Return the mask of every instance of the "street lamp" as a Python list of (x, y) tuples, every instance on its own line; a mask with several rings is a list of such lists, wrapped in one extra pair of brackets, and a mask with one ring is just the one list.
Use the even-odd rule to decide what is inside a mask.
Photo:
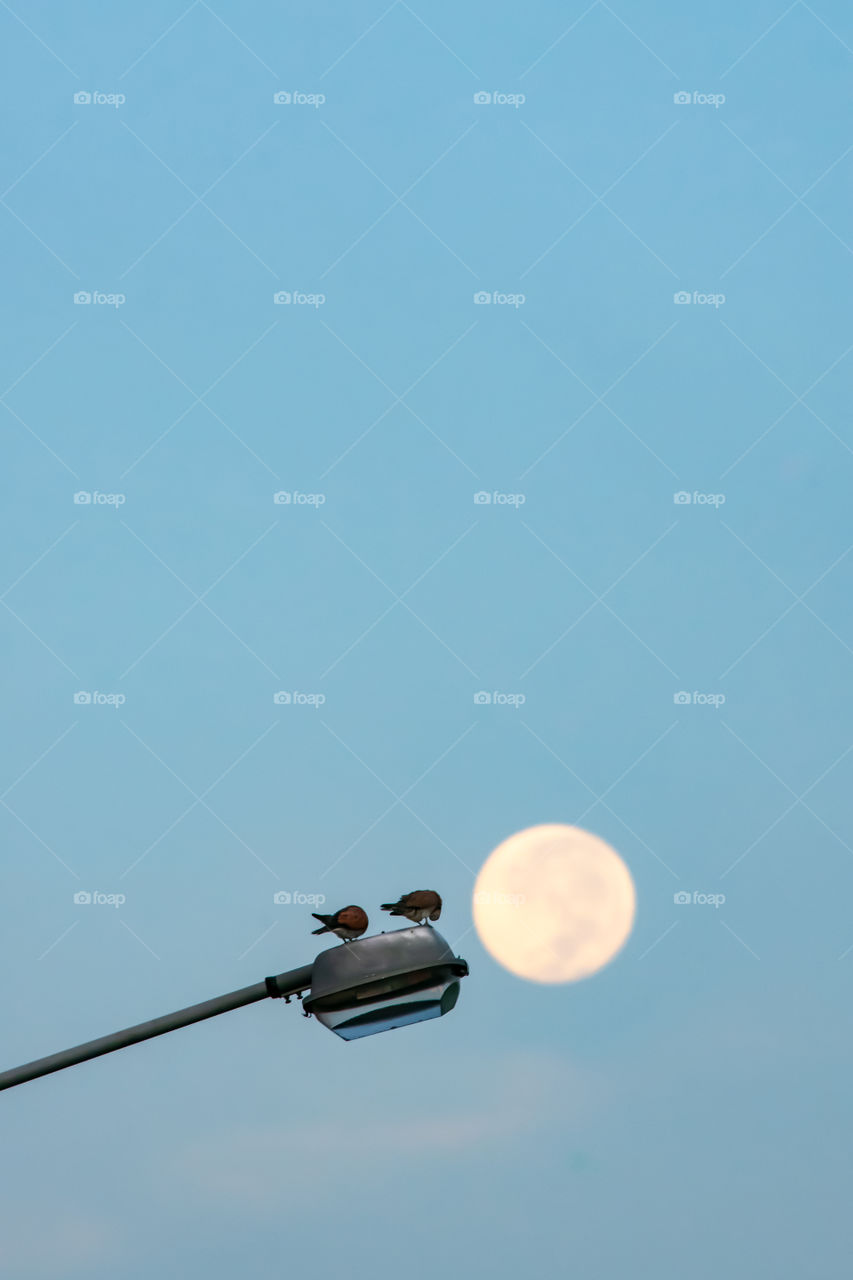
[(303, 1010), (347, 1041), (443, 1015), (456, 1006), (460, 979), (468, 974), (468, 965), (431, 926), (422, 925), (365, 938), (324, 951), (309, 965), (274, 976), (255, 984), (0, 1073), (0, 1090), (5, 1089), (266, 998), (302, 998)]

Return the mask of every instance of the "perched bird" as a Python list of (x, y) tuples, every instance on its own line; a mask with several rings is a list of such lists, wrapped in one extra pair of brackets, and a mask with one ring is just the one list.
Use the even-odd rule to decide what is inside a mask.
[(312, 913), (313, 917), (321, 922), (322, 927), (311, 932), (316, 935), (331, 932), (346, 942), (361, 936), (368, 928), (368, 916), (360, 906), (354, 905), (349, 905), (330, 915)]
[(382, 905), (381, 910), (390, 912), (393, 916), (402, 916), (415, 923), (424, 923), (428, 920), (437, 921), (440, 916), (442, 905), (442, 899), (435, 891), (427, 890), (421, 890), (402, 895), (396, 903)]

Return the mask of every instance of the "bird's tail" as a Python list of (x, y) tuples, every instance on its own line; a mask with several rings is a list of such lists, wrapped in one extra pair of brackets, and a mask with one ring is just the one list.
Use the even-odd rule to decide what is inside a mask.
[(318, 935), (323, 934), (330, 931), (327, 925), (318, 929), (312, 931), (312, 935)]
[(381, 910), (385, 911), (394, 912), (400, 904), (396, 903), (392, 904), (381, 904)]
[(312, 935), (322, 934), (329, 931), (329, 927), (326, 922), (327, 918), (316, 913), (312, 913), (312, 917), (320, 921), (323, 927), (312, 931)]

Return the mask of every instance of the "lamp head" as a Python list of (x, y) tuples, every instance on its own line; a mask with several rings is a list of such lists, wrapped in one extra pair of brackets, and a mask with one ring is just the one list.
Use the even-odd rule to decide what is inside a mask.
[(342, 1038), (351, 1040), (444, 1015), (454, 1007), (458, 998), (460, 979), (468, 974), (468, 963), (454, 955), (444, 938), (431, 927), (422, 925), (372, 936), (323, 951), (314, 962), (310, 994), (303, 1000), (303, 1008)]

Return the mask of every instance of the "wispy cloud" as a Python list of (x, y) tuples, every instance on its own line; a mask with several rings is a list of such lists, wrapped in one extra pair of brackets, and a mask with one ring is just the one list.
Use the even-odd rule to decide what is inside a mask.
[[(207, 1197), (212, 1196), (232, 1205), (249, 1203), (260, 1208), (280, 1206), (283, 1189), (290, 1196), (310, 1195), (317, 1176), (338, 1181), (394, 1175), (416, 1155), (420, 1164), (435, 1157), (444, 1167), (448, 1156), (465, 1157), (494, 1152), (552, 1125), (555, 1113), (566, 1126), (587, 1113), (595, 1091), (594, 1083), (562, 1057), (531, 1053), (510, 1056), (499, 1062), (479, 1060), (480, 1093), (467, 1099), (447, 1090), (449, 1101), (438, 1110), (435, 1105), (437, 1090), (414, 1084), (408, 1101), (396, 1107), (395, 1117), (389, 1120), (387, 1107), (353, 1117), (351, 1101), (340, 1099), (331, 1115), (318, 1122), (297, 1114), (293, 1121), (225, 1130), (205, 1138), (179, 1154), (177, 1174)], [(469, 1071), (461, 1071), (460, 1078), (472, 1079)]]

